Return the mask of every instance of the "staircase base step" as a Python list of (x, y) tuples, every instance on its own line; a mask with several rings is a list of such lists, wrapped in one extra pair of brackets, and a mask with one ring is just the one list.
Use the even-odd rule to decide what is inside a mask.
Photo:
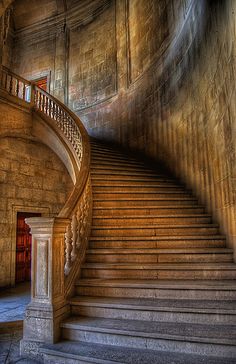
[(199, 355), (183, 354), (142, 349), (135, 349), (110, 345), (103, 345), (92, 343), (91, 344), (84, 342), (65, 341), (57, 344), (46, 345), (40, 350), (44, 357), (45, 362), (61, 364), (86, 364), (90, 363), (97, 364), (156, 364), (168, 364), (172, 363), (181, 364), (226, 364), (226, 359), (228, 364), (236, 364), (236, 360), (229, 358), (221, 358), (210, 356), (207, 357)]
[(100, 344), (108, 344), (136, 348), (178, 352), (185, 353), (208, 355), (216, 355), (220, 357), (227, 357), (236, 358), (236, 347), (234, 346), (236, 337), (236, 325), (216, 325), (190, 324), (192, 325), (181, 323), (157, 322), (134, 320), (104, 319), (105, 318), (72, 317), (61, 324), (63, 337), (65, 339), (78, 341), (93, 342)]

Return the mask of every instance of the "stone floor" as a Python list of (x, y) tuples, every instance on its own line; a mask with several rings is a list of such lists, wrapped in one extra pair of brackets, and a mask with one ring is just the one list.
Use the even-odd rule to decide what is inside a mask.
[(19, 343), (22, 337), (22, 332), (23, 320), (25, 309), (30, 300), (30, 283), (25, 283), (17, 285), (16, 287), (0, 291), (0, 363), (8, 364), (15, 363), (32, 363), (26, 359), (20, 357), (19, 352)]
[(28, 283), (23, 283), (19, 284), (15, 287), (0, 291), (0, 329), (4, 323), (2, 322), (22, 321), (24, 316), (25, 309), (27, 305), (30, 301), (30, 283), (26, 282)]

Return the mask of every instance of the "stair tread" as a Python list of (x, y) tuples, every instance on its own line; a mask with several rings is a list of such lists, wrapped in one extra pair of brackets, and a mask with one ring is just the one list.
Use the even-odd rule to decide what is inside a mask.
[(173, 201), (178, 200), (176, 201), (187, 200), (191, 200), (196, 201), (198, 200), (194, 197), (185, 196), (177, 197), (155, 197), (156, 198), (145, 197), (145, 196), (141, 198), (142, 197), (136, 197), (120, 198), (122, 197), (116, 198), (114, 199), (113, 197), (104, 199), (105, 198), (99, 198), (95, 196), (94, 199), (94, 201), (104, 201), (102, 202), (111, 201), (159, 201), (168, 200)]
[(81, 268), (87, 268), (106, 269), (121, 269), (130, 270), (134, 269), (149, 270), (158, 270), (162, 269), (175, 270), (183, 269), (190, 270), (199, 270), (197, 269), (211, 270), (215, 269), (220, 270), (236, 270), (236, 264), (232, 263), (194, 263), (153, 263), (149, 264), (143, 263), (145, 264), (129, 263), (84, 263)]
[(112, 219), (116, 220), (116, 219), (120, 220), (125, 219), (125, 220), (134, 219), (141, 219), (159, 218), (197, 218), (199, 217), (208, 218), (212, 216), (209, 214), (182, 214), (170, 215), (172, 214), (164, 215), (154, 215), (148, 214), (150, 215), (145, 214), (147, 215), (125, 215), (119, 216), (121, 215), (116, 216), (112, 215), (102, 215), (98, 217), (96, 217), (96, 221), (98, 219), (104, 220), (108, 219)]
[(144, 241), (148, 240), (148, 241), (152, 240), (157, 241), (186, 240), (213, 240), (211, 239), (220, 240), (224, 240), (225, 242), (225, 237), (224, 237), (220, 235), (191, 235), (171, 236), (167, 236), (161, 235), (163, 236), (145, 236), (141, 237), (123, 236), (110, 236), (98, 237), (94, 236), (90, 238), (90, 241), (127, 241), (125, 240), (132, 241)]
[(127, 320), (106, 318), (74, 317), (73, 316), (61, 323), (61, 327), (69, 329), (82, 330), (86, 330), (98, 332), (116, 333), (131, 336), (135, 336), (151, 338), (161, 338), (198, 342), (235, 344), (236, 338), (236, 325), (212, 324), (214, 325), (206, 324), (197, 324), (193, 323), (190, 325), (186, 323), (154, 321)]
[[(67, 358), (88, 360), (88, 363), (103, 364), (147, 364), (153, 363), (154, 364), (170, 364), (173, 360), (173, 354), (175, 359), (175, 363), (182, 364), (190, 363), (193, 364), (206, 364), (206, 357), (194, 354), (175, 353), (151, 350), (150, 349), (130, 348), (118, 346), (92, 343), (69, 341), (63, 341), (59, 343), (43, 345), (42, 352), (53, 355), (58, 355)], [(222, 358), (207, 356), (207, 364), (226, 364), (226, 359), (228, 364), (235, 364), (236, 360), (229, 358)]]
[(106, 225), (107, 226), (94, 225), (92, 226), (92, 230), (95, 229), (111, 229), (109, 230), (118, 229), (122, 230), (127, 229), (137, 229), (137, 228), (141, 229), (160, 228), (170, 228), (168, 229), (175, 228), (192, 228), (199, 227), (199, 228), (203, 227), (214, 228), (218, 228), (219, 226), (218, 224), (206, 223), (186, 225), (187, 224), (179, 225), (167, 223), (165, 224), (160, 224), (156, 223), (156, 224), (153, 223), (149, 225), (132, 225), (126, 226), (128, 225), (116, 225), (118, 226), (110, 225), (112, 226)]
[(74, 305), (78, 305), (106, 307), (119, 308), (128, 308), (133, 310), (137, 309), (154, 310), (160, 309), (166, 311), (170, 310), (186, 312), (191, 312), (195, 310), (198, 312), (211, 312), (215, 311), (220, 313), (231, 314), (236, 314), (236, 300), (204, 300), (178, 299), (166, 299), (128, 298), (99, 297), (87, 296), (76, 296), (70, 299), (70, 304)]
[(137, 279), (114, 279), (86, 278), (82, 278), (75, 284), (78, 286), (95, 286), (118, 287), (149, 288), (158, 288), (178, 290), (178, 289), (191, 290), (229, 290), (236, 291), (236, 280), (219, 280), (215, 281), (211, 280), (175, 280), (153, 279), (149, 280)]
[(141, 249), (133, 248), (95, 248), (97, 249), (92, 248), (87, 250), (87, 254), (105, 254), (103, 255), (110, 254), (192, 254), (190, 253), (199, 254), (231, 254), (233, 253), (233, 249), (227, 248), (188, 248), (166, 249), (160, 248), (162, 249), (155, 248), (157, 249), (148, 248), (144, 249), (140, 248)]

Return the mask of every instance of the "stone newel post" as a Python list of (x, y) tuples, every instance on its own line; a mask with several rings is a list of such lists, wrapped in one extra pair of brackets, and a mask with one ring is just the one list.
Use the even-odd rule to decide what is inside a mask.
[(32, 274), (31, 297), (31, 301), (27, 308), (24, 323), (24, 336), (21, 342), (21, 354), (27, 353), (28, 355), (34, 351), (34, 356), (36, 351), (42, 343), (53, 343), (59, 339), (60, 325), (61, 320), (67, 315), (68, 309), (64, 295), (64, 280), (65, 248), (65, 233), (70, 220), (61, 218), (45, 218), (38, 217), (26, 219), (31, 229), (32, 237), (32, 265), (31, 270)]

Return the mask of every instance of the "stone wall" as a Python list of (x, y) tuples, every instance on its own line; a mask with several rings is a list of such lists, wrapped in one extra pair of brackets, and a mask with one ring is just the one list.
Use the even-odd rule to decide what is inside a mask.
[[(57, 155), (45, 145), (38, 141), (32, 138), (31, 132), (32, 126), (32, 116), (24, 111), (17, 109), (5, 104), (0, 104), (0, 122), (1, 126), (0, 131), (0, 228), (1, 232), (0, 243), (0, 287), (7, 286), (14, 283), (15, 279), (16, 223), (16, 215), (18, 211), (27, 212), (40, 212), (44, 216), (56, 216), (64, 205), (67, 198), (72, 189), (72, 182), (66, 169)], [(13, 128), (8, 128), (10, 124)]]
[[(116, 0), (108, 2), (102, 13), (93, 12), (93, 16), (75, 21), (68, 18), (67, 25), (67, 37), (63, 44), (67, 47), (64, 53), (64, 64), (60, 63), (61, 75), (65, 78), (64, 87), (65, 100), (70, 102), (71, 108), (78, 112), (90, 134), (105, 139), (114, 140), (132, 149), (137, 149), (154, 158), (164, 161), (171, 170), (192, 189), (213, 215), (215, 220), (220, 222), (222, 232), (227, 233), (229, 245), (236, 249), (235, 199), (235, 128), (236, 112), (234, 104), (235, 88), (235, 28), (236, 3), (232, 0), (167, 0), (157, 1)], [(12, 65), (16, 72), (26, 76), (21, 67), (27, 57), (19, 57), (16, 52), (15, 60), (20, 60)], [(56, 74), (56, 63), (47, 63), (52, 73)], [(39, 66), (31, 68), (32, 75), (38, 72)], [(112, 42), (114, 30), (116, 34), (116, 43)], [(52, 50), (50, 46), (45, 52), (52, 55)], [(54, 92), (55, 84), (50, 89)]]

